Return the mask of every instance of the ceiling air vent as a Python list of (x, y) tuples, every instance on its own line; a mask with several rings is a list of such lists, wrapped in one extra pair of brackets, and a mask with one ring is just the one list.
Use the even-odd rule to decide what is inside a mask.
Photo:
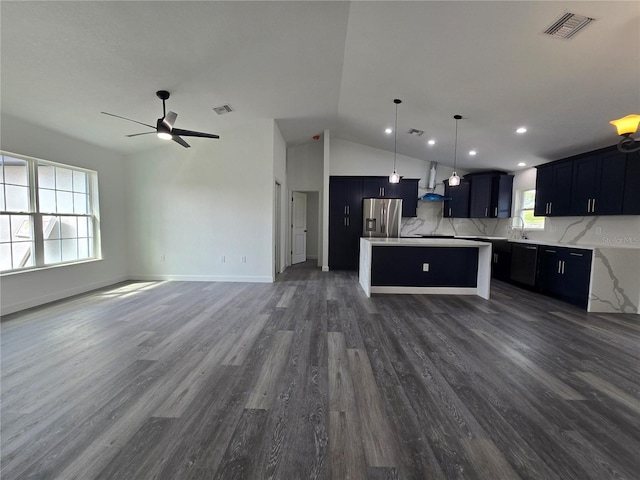
[(215, 107), (212, 109), (219, 115), (221, 115), (232, 112), (233, 110), (230, 105), (226, 104), (221, 106)]
[(424, 131), (412, 128), (407, 132), (411, 135), (420, 136), (422, 136), (424, 133)]
[(568, 12), (566, 12), (548, 28), (542, 33), (556, 38), (569, 39), (571, 38), (586, 26), (596, 19), (589, 17)]

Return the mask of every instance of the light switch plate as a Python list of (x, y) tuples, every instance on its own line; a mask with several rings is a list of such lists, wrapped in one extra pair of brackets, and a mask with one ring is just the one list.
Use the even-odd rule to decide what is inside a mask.
[(423, 263), (423, 264), (422, 268), (423, 272), (429, 272), (429, 263)]

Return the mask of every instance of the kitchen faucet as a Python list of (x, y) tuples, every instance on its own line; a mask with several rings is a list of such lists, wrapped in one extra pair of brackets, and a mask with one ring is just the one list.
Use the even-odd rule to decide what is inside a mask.
[[(515, 216), (509, 218), (510, 224), (509, 229), (511, 233), (511, 238), (516, 239), (526, 239), (525, 228), (525, 224), (524, 220), (522, 216)], [(519, 233), (517, 233), (516, 229), (519, 228), (514, 225), (516, 222), (513, 221), (519, 218), (520, 222)]]

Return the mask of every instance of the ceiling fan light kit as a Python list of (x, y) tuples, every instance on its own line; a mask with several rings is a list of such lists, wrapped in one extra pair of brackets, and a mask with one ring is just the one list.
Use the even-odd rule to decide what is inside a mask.
[(152, 133), (156, 133), (158, 137), (164, 140), (173, 140), (187, 149), (191, 146), (180, 137), (185, 136), (219, 139), (218, 135), (189, 130), (179, 129), (173, 127), (177, 117), (177, 113), (170, 111), (167, 114), (165, 102), (170, 96), (169, 92), (165, 90), (160, 90), (156, 92), (156, 96), (162, 100), (163, 108), (163, 117), (158, 119), (155, 127), (151, 125), (124, 117), (105, 112), (100, 113), (140, 124), (155, 130), (155, 132), (146, 132), (137, 134), (127, 135), (129, 137), (143, 135)]

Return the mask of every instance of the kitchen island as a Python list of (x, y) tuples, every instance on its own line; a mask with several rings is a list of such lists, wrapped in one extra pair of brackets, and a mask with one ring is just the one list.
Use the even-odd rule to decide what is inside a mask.
[(491, 244), (486, 242), (449, 238), (360, 238), (359, 282), (368, 297), (375, 293), (390, 294), (444, 294), (477, 295), (489, 300), (490, 294), (491, 262)]

